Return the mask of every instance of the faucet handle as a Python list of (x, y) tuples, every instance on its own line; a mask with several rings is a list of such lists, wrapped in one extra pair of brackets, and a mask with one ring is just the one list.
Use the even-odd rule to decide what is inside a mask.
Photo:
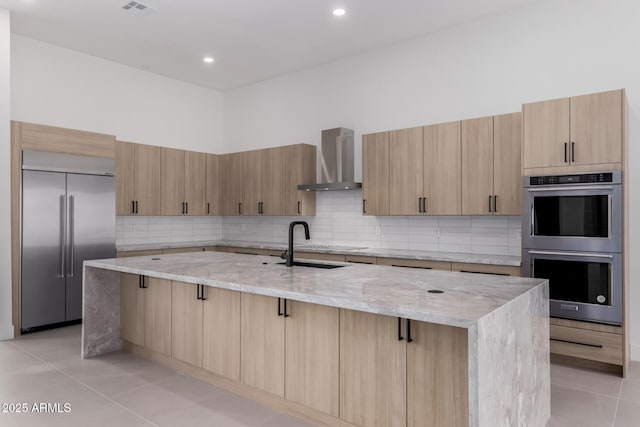
[(285, 250), (280, 256), (281, 259), (286, 260), (288, 255), (288, 250)]

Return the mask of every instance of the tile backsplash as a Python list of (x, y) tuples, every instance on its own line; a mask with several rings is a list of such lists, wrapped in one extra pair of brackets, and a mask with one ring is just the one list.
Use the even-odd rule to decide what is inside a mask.
[[(412, 217), (408, 216), (382, 217), (362, 216), (361, 211), (362, 195), (360, 190), (335, 192), (318, 192), (317, 197), (316, 217), (262, 217), (258, 216), (236, 217), (117, 217), (117, 243), (121, 244), (209, 240), (216, 239), (286, 243), (289, 223), (294, 220), (305, 220), (310, 224), (311, 241), (307, 243), (369, 247), (374, 248), (420, 250), (521, 256), (521, 216), (436, 216)], [(303, 229), (299, 226), (296, 230), (295, 243), (304, 243)]]

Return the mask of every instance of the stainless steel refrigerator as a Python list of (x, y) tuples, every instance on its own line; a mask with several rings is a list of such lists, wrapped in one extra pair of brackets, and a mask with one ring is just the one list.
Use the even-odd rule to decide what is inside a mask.
[(79, 321), (82, 317), (82, 277), (84, 260), (92, 259), (113, 258), (115, 253), (115, 162), (111, 159), (39, 152), (26, 150), (22, 152), (21, 309), (21, 328), (24, 333), (46, 327), (57, 326)]

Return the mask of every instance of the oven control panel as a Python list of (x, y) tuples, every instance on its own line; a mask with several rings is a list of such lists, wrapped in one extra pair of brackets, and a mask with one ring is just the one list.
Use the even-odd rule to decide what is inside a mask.
[(531, 186), (544, 185), (557, 185), (559, 184), (564, 185), (568, 184), (613, 183), (613, 173), (609, 172), (607, 173), (593, 173), (569, 175), (533, 176), (529, 177), (529, 183)]

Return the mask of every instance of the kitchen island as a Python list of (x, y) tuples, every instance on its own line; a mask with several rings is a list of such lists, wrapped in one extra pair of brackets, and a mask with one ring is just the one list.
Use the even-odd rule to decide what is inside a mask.
[(549, 372), (548, 284), (546, 280), (392, 267), (348, 264), (341, 268), (329, 269), (280, 265), (278, 258), (213, 252), (195, 253), (87, 261), (84, 270), (84, 311), (82, 357), (94, 357), (123, 348), (170, 365), (235, 392), (313, 422), (331, 425), (459, 425), (484, 426), (503, 425), (544, 426), (550, 415)]

